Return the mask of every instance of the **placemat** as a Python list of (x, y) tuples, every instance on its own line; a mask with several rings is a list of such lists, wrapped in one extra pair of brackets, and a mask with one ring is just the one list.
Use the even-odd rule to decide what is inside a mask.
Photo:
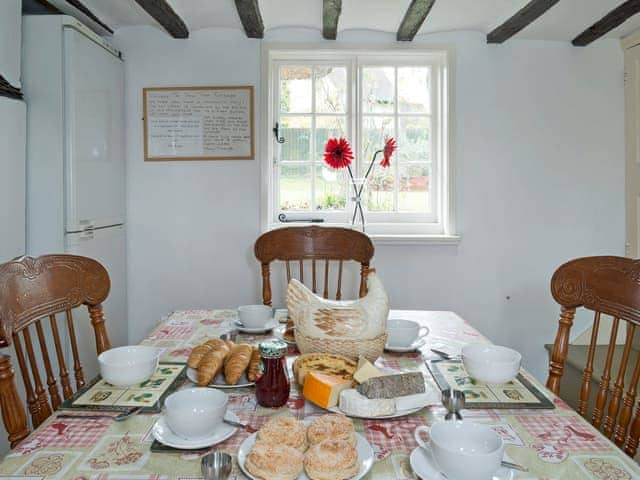
[(88, 384), (62, 403), (60, 409), (76, 409), (106, 411), (125, 411), (135, 407), (142, 407), (142, 413), (155, 413), (160, 412), (161, 406), (165, 397), (172, 392), (185, 381), (186, 373), (186, 365), (182, 363), (160, 363), (154, 375), (148, 380), (137, 385), (129, 387), (116, 387), (106, 382), (99, 375)]
[(474, 379), (465, 370), (461, 360), (430, 360), (426, 363), (440, 390), (451, 389), (462, 390), (465, 394), (465, 408), (474, 409), (514, 409), (518, 408), (535, 409), (551, 409), (555, 408), (552, 402), (536, 387), (519, 373), (513, 381), (504, 384), (496, 385), (487, 384)]

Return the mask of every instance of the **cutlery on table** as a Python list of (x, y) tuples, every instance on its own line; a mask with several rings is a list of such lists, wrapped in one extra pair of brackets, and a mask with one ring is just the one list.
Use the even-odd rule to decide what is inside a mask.
[(205, 480), (225, 480), (230, 476), (232, 469), (232, 459), (230, 455), (226, 453), (217, 451), (204, 455), (201, 459), (201, 472)]
[(458, 359), (461, 357), (458, 355), (452, 355), (440, 350), (436, 349), (430, 349), (431, 351), (445, 360), (449, 360)]
[(527, 468), (517, 464), (503, 460), (502, 462), (501, 460), (501, 466), (507, 468), (524, 472), (528, 472)]
[(141, 411), (141, 407), (136, 407), (121, 413), (117, 415), (99, 414), (90, 414), (86, 415), (80, 414), (60, 414), (56, 416), (56, 418), (65, 419), (111, 419), (115, 421), (123, 421), (131, 416), (135, 415)]
[(454, 417), (458, 420), (462, 420), (462, 416), (460, 412), (464, 407), (466, 399), (463, 391), (459, 390), (445, 389), (442, 394), (441, 402), (448, 412), (445, 417), (445, 420), (448, 420)]
[(237, 422), (223, 418), (223, 422), (232, 426), (233, 426), (247, 430), (248, 433), (255, 433), (257, 430), (249, 425), (238, 422)]

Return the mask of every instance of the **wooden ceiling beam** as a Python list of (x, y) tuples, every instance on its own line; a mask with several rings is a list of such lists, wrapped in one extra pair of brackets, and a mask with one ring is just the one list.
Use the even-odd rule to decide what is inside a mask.
[(623, 3), (611, 11), (601, 19), (595, 23), (572, 40), (573, 46), (585, 46), (596, 40), (623, 23), (632, 16), (640, 12), (640, 0), (628, 0)]
[(412, 41), (424, 22), (435, 2), (435, 0), (412, 0), (405, 14), (397, 33), (397, 41)]
[(263, 38), (264, 34), (264, 26), (258, 3), (258, 0), (235, 0), (236, 8), (247, 37), (252, 38)]
[(560, 1), (558, 0), (532, 0), (502, 24), (496, 28), (487, 35), (487, 43), (502, 43), (523, 29), (541, 16), (552, 7)]
[(88, 8), (79, 0), (66, 0), (67, 3), (82, 13), (94, 22), (99, 25), (111, 34), (115, 33), (110, 27), (103, 22)]
[(138, 4), (166, 30), (173, 38), (184, 39), (189, 37), (189, 32), (188, 28), (184, 22), (180, 17), (167, 2), (166, 0), (135, 0)]
[(342, 0), (323, 0), (323, 38), (329, 40), (335, 40), (337, 37), (337, 29), (339, 17), (341, 13)]

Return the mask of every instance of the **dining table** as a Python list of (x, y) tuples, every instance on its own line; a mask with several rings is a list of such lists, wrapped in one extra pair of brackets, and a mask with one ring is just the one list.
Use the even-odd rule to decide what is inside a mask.
[[(327, 412), (305, 400), (296, 384), (292, 380), (290, 398), (285, 406), (278, 409), (265, 408), (258, 405), (252, 387), (227, 389), (228, 407), (250, 430), (238, 429), (232, 437), (203, 451), (174, 450), (150, 451), (153, 441), (152, 428), (161, 413), (138, 414), (118, 423), (107, 416), (80, 418), (96, 411), (79, 411), (71, 418), (60, 417), (61, 411), (56, 412), (6, 455), (0, 464), (0, 479), (31, 480), (54, 479), (95, 480), (201, 480), (200, 459), (208, 451), (229, 452), (235, 458), (230, 480), (247, 479), (236, 462), (238, 447), (250, 434), (274, 416), (288, 415), (300, 420), (311, 419)], [(513, 478), (520, 479), (607, 480), (640, 479), (640, 470), (635, 462), (524, 369), (522, 375), (552, 401), (553, 409), (466, 409), (461, 412), (465, 420), (488, 425), (502, 437), (505, 445), (505, 459), (525, 467), (528, 471), (513, 471)], [(467, 343), (489, 343), (488, 339), (469, 323), (453, 312), (435, 311), (391, 310), (389, 317), (413, 320), (428, 328), (429, 332), (419, 350), (405, 353), (384, 352), (376, 361), (376, 366), (387, 371), (424, 373), (430, 400), (428, 405), (415, 413), (403, 417), (387, 419), (354, 419), (355, 428), (373, 448), (375, 462), (364, 479), (417, 479), (409, 460), (411, 452), (418, 447), (413, 433), (417, 427), (443, 420), (446, 412), (440, 401), (440, 391), (425, 363), (438, 357), (431, 349), (457, 354)], [(161, 362), (184, 364), (194, 346), (234, 329), (238, 311), (232, 309), (195, 309), (176, 311), (163, 318), (141, 344), (163, 348)], [(239, 334), (236, 341), (255, 344), (276, 334), (272, 332), (261, 334)], [(299, 354), (295, 346), (290, 346), (287, 354), (289, 362)], [(194, 385), (186, 378), (181, 388)]]

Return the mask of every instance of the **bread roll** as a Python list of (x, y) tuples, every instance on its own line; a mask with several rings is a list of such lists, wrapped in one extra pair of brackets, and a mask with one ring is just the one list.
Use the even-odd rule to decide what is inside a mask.
[(257, 347), (253, 347), (251, 357), (247, 371), (247, 377), (250, 382), (254, 382), (257, 378), (259, 373), (261, 358), (260, 352)]
[(237, 344), (232, 348), (230, 353), (226, 359), (224, 365), (224, 370), (225, 380), (228, 385), (236, 385), (243, 373), (247, 368), (251, 359), (252, 353), (252, 347), (247, 344)]

